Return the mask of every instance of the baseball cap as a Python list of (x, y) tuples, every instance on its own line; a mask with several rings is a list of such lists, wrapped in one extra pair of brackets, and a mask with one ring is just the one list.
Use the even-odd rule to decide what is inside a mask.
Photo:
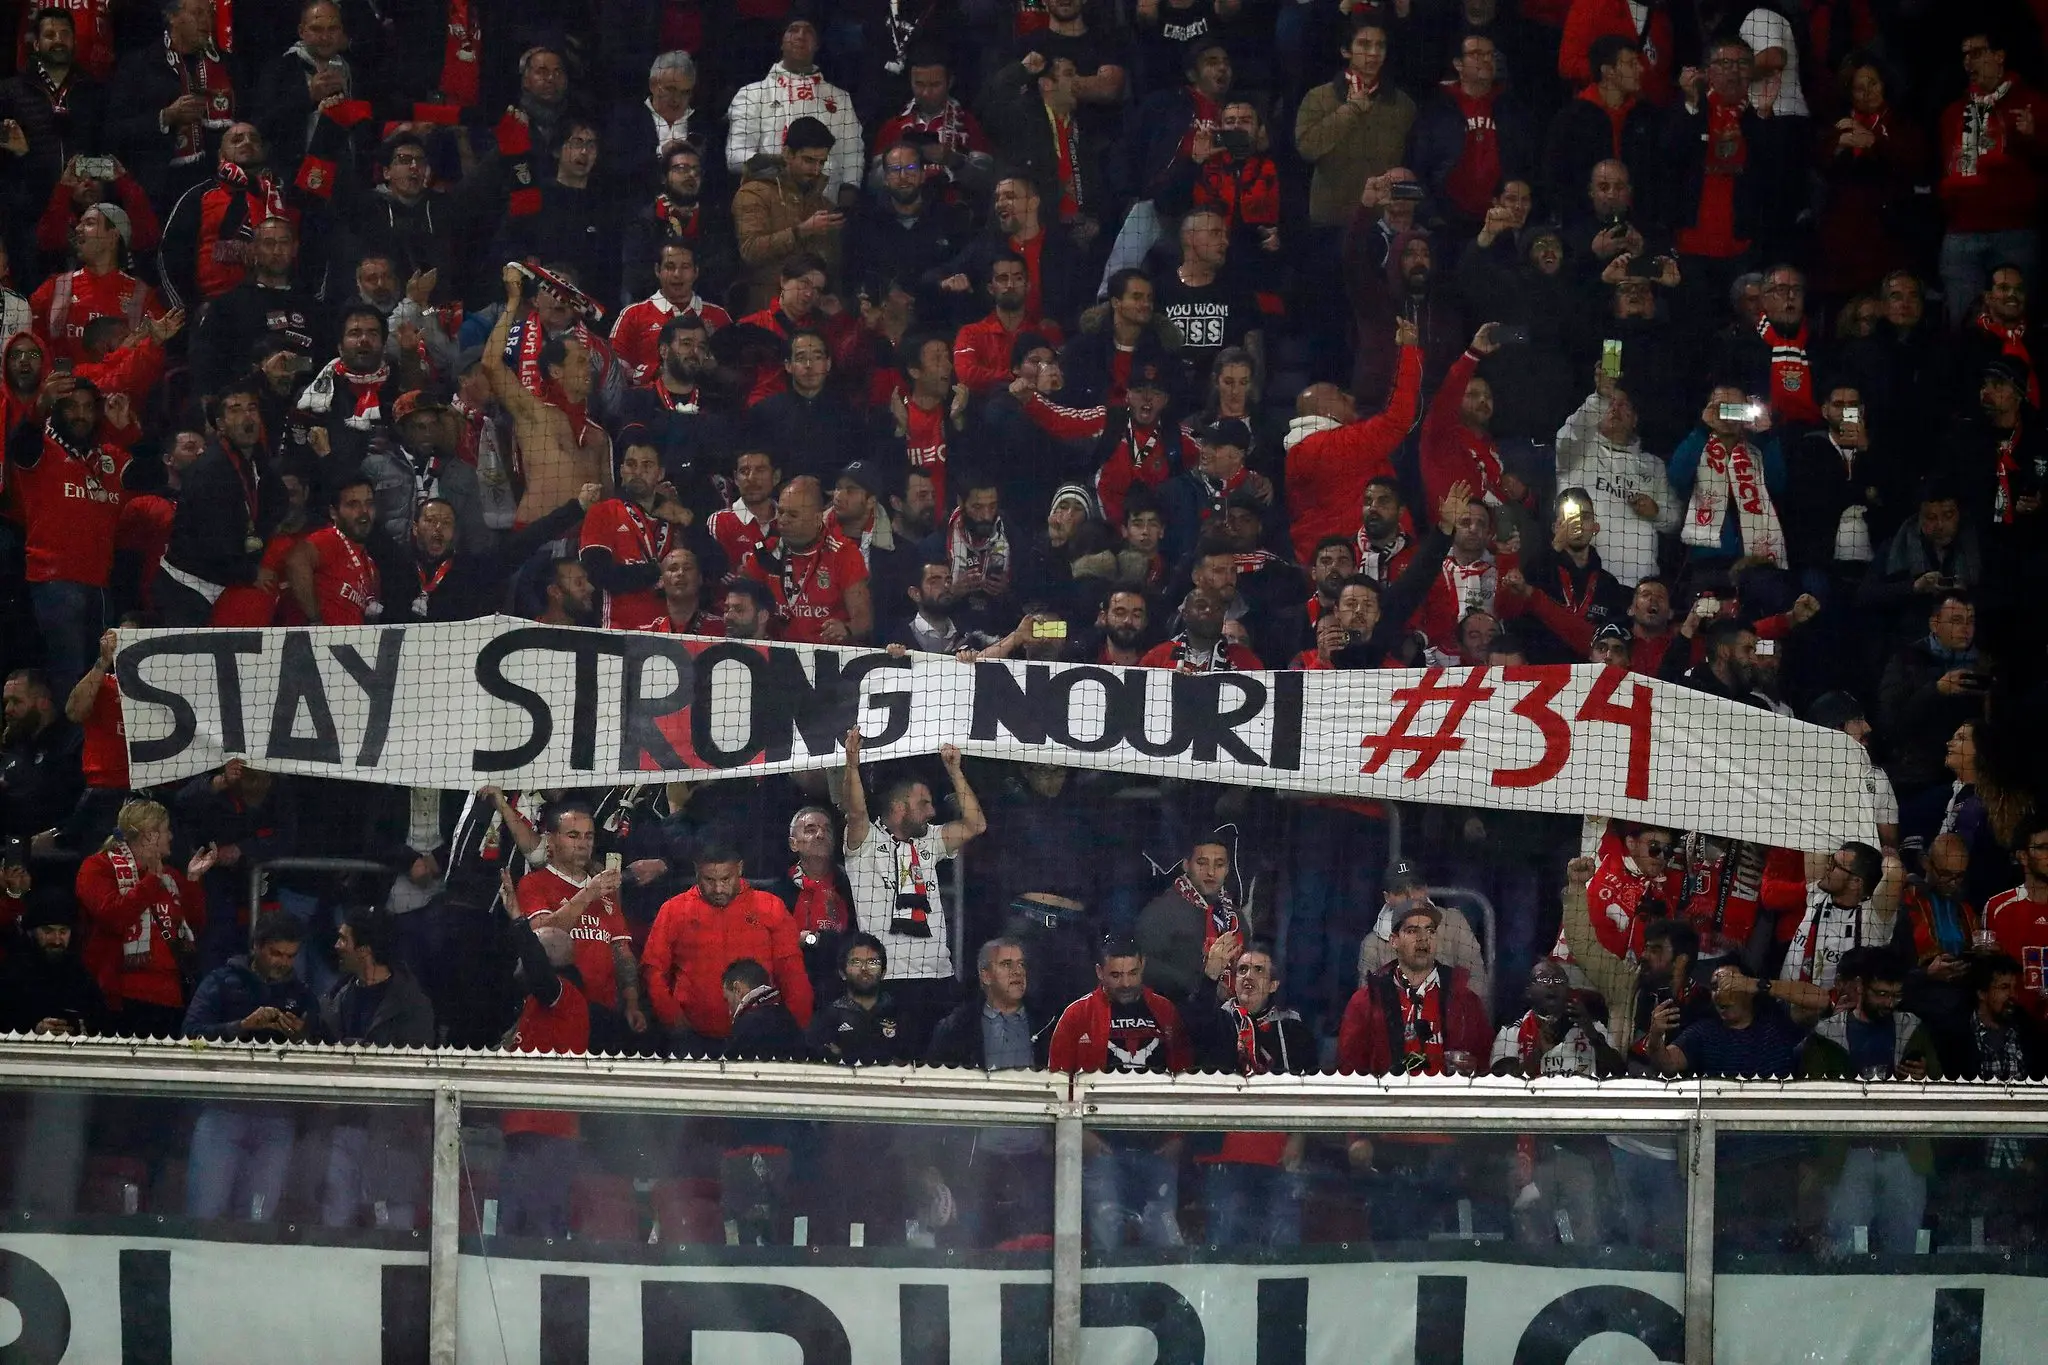
[(1611, 640), (1627, 643), (1631, 641), (1631, 632), (1615, 622), (1609, 622), (1600, 626), (1595, 632), (1592, 638), (1594, 643)]
[(1982, 378), (1986, 380), (1998, 379), (2006, 382), (2023, 391), (2027, 388), (2031, 375), (2031, 370), (2026, 361), (2011, 355), (2000, 354), (1989, 359), (1983, 367)]
[(1170, 391), (1170, 386), (1161, 367), (1156, 362), (1146, 361), (1133, 364), (1126, 387), (1127, 392), (1143, 388), (1164, 393)]
[(851, 481), (875, 499), (886, 499), (888, 492), (887, 483), (879, 466), (872, 462), (857, 460), (845, 465), (838, 477), (838, 481)]
[(1252, 439), (1249, 428), (1243, 420), (1234, 418), (1220, 420), (1206, 425), (1197, 434), (1197, 440), (1204, 445), (1220, 445), (1231, 446), (1244, 450), (1250, 450)]
[(1406, 859), (1396, 861), (1389, 869), (1384, 886), (1389, 892), (1427, 886), (1427, 880), (1413, 862)]
[(1837, 690), (1825, 693), (1810, 704), (1806, 718), (1810, 723), (1838, 730), (1843, 728), (1851, 721), (1865, 716), (1865, 708), (1852, 693)]
[(117, 230), (124, 246), (131, 246), (133, 232), (130, 218), (125, 209), (111, 202), (99, 202), (91, 206), (87, 211), (100, 213)]
[(436, 391), (415, 389), (400, 395), (393, 404), (392, 420), (395, 425), (416, 412), (446, 410), (449, 406), (447, 400)]

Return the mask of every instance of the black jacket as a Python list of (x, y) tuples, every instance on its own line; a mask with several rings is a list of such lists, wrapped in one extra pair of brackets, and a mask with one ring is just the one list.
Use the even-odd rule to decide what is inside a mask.
[[(1975, 1002), (1969, 1012), (1953, 1019), (1931, 1022), (1945, 1080), (1986, 1079), (1976, 1026)], [(2048, 1040), (2044, 1040), (2040, 1026), (2020, 1008), (2010, 1006), (2005, 1026), (2017, 1029), (2024, 1060), (2023, 1078), (2035, 1081), (2048, 1073)]]
[[(1180, 1005), (1180, 1013), (1195, 1053), (1197, 1070), (1249, 1074), (1239, 1053), (1237, 1011), (1218, 999), (1216, 984), (1203, 977)], [(1269, 1001), (1263, 1012), (1251, 1017), (1255, 1045), (1263, 1072), (1274, 1074), (1307, 1074), (1317, 1070), (1318, 1052), (1314, 1036), (1296, 1012)]]
[(846, 994), (817, 1010), (806, 1032), (806, 1044), (815, 1059), (854, 1065), (912, 1064), (917, 1058), (917, 1049), (903, 1024), (894, 999), (884, 991), (872, 1009), (862, 1007)]
[[(987, 1065), (982, 1026), (983, 997), (977, 994), (951, 1012), (939, 1023), (925, 1051), (925, 1064), (987, 1070)], [(1035, 1067), (1042, 1070), (1047, 1066), (1051, 1039), (1058, 1018), (1040, 1023), (1032, 1019), (1027, 1006), (1025, 1013), (1026, 1024), (1032, 1028), (1031, 1039)]]
[(268, 288), (249, 280), (203, 306), (193, 337), (190, 356), (195, 388), (202, 395), (218, 394), (225, 384), (244, 375), (254, 366), (253, 349), (258, 342), (272, 336), (281, 338), (310, 363), (331, 353), (334, 343), (327, 307), (313, 292), (298, 287)]
[[(1734, 187), (1733, 235), (1758, 243), (1768, 256), (1785, 195), (1784, 183), (1793, 164), (1803, 164), (1798, 152), (1784, 142), (1794, 124), (1803, 129), (1806, 121), (1763, 117), (1747, 106), (1739, 116), (1748, 159)], [(1668, 209), (1660, 216), (1674, 231), (1697, 223), (1707, 157), (1708, 112), (1704, 99), (1698, 113), (1689, 113), (1682, 104), (1674, 105), (1665, 121), (1663, 154), (1670, 187)]]
[(610, 195), (597, 183), (582, 189), (551, 181), (541, 186), (540, 212), (521, 218), (508, 218), (496, 239), (502, 260), (534, 258), (550, 265), (565, 264), (573, 270), (578, 286), (602, 304), (619, 298), (618, 221)]
[(344, 977), (321, 1001), (317, 1041), (378, 1046), (430, 1047), (437, 1043), (433, 1006), (416, 979), (404, 966), (393, 966), (384, 991), (365, 1031), (359, 1036), (344, 1036), (342, 1030), (352, 998), (366, 988), (354, 977)]
[(744, 1006), (733, 1020), (730, 1032), (724, 1042), (723, 1055), (732, 1061), (805, 1061), (810, 1053), (803, 1033), (777, 991), (768, 988), (765, 998)]
[[(1835, 540), (1842, 515), (1851, 505), (1865, 508), (1865, 525), (1869, 527), (1893, 481), (1882, 451), (1874, 447), (1856, 454), (1853, 465), (1846, 467), (1826, 428), (1806, 433), (1790, 450), (1787, 460), (1786, 492), (1780, 507), (1792, 570), (1830, 569), (1835, 562)], [(1874, 555), (1884, 542), (1873, 527), (1871, 537)]]
[[(1576, 210), (1586, 202), (1593, 166), (1615, 157), (1611, 121), (1604, 107), (1577, 96), (1567, 101), (1550, 122), (1543, 155), (1544, 182), (1553, 212)], [(1648, 209), (1661, 201), (1654, 184), (1664, 165), (1661, 112), (1647, 100), (1638, 99), (1622, 121), (1620, 159), (1628, 168), (1636, 203)]]
[[(163, 562), (204, 581), (224, 586), (253, 584), (263, 551), (249, 551), (244, 544), (251, 534), (244, 479), (224, 447), (216, 440), (185, 474)], [(278, 466), (266, 452), (258, 454), (257, 504), (253, 535), (266, 543), (287, 511), (287, 495)]]
[[(584, 513), (581, 503), (572, 500), (526, 528), (500, 537), (497, 548), (475, 553), (457, 548), (444, 578), (432, 584), (434, 566), (421, 566), (410, 543), (400, 544), (379, 533), (370, 544), (383, 583), (384, 623), (473, 620), (507, 609), (506, 596), (513, 575), (545, 544), (575, 531)], [(424, 594), (428, 606), (423, 614), (416, 610), (417, 598)]]
[(0, 837), (17, 837), (24, 840), (59, 823), (75, 807), (84, 788), (82, 769), (83, 731), (58, 711), (30, 737), (0, 750)]
[(745, 448), (763, 450), (773, 455), (786, 479), (809, 473), (829, 487), (842, 469), (860, 453), (861, 423), (851, 406), (828, 385), (816, 398), (805, 398), (792, 388), (773, 395), (754, 406), (748, 414), (749, 440)]
[(80, 961), (75, 930), (72, 949), (52, 960), (30, 943), (22, 944), (0, 964), (0, 1032), (28, 1033), (44, 1018), (62, 1018), (90, 1033), (100, 1032), (106, 1023), (104, 1000), (95, 979)]
[[(99, 150), (106, 105), (105, 89), (74, 66), (65, 84), (65, 111), (57, 111), (31, 57), (27, 69), (0, 82), (0, 119), (11, 119), (21, 125), (30, 149), (20, 158), (11, 158), (5, 201), (21, 226), (32, 230), (71, 156)], [(19, 282), (29, 280), (28, 261), (15, 262), (14, 276)]]
[(116, 156), (146, 189), (160, 214), (166, 214), (178, 192), (209, 177), (218, 164), (222, 129), (209, 129), (202, 134), (203, 149), (196, 163), (176, 168), (171, 165), (177, 139), (160, 125), (161, 112), (185, 92), (179, 75), (167, 62), (161, 29), (147, 43), (127, 52), (119, 61), (109, 88), (102, 149)]
[(271, 1006), (310, 1022), (315, 1018), (319, 1004), (311, 990), (294, 975), (276, 983), (267, 982), (252, 970), (247, 956), (241, 954), (207, 975), (196, 987), (186, 1013), (183, 1033), (189, 1038), (284, 1040), (287, 1034), (244, 1033), (240, 1023), (258, 1008)]
[[(1097, 276), (1088, 271), (1085, 260), (1068, 235), (1056, 223), (1044, 229), (1044, 240), (1040, 252), (1040, 315), (1055, 322), (1071, 333), (1080, 310), (1093, 300)], [(926, 274), (924, 282), (929, 287), (954, 274), (964, 274), (971, 284), (958, 323), (985, 314), (988, 305), (984, 290), (995, 255), (1012, 250), (1007, 235), (993, 227), (968, 241), (959, 254)]]

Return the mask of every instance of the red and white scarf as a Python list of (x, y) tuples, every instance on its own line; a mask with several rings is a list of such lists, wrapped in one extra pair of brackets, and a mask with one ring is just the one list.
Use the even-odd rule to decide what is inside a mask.
[(701, 204), (681, 205), (664, 193), (657, 196), (654, 209), (660, 237), (665, 240), (693, 240), (700, 235), (701, 215)]
[(1004, 522), (998, 517), (988, 535), (980, 540), (975, 540), (966, 527), (963, 508), (956, 508), (949, 519), (946, 534), (948, 557), (955, 577), (967, 572), (978, 572), (985, 576), (1001, 576), (1009, 571), (1010, 547)]
[(296, 405), (298, 411), (319, 417), (342, 413), (344, 424), (353, 429), (366, 431), (382, 420), (381, 391), (391, 374), (388, 364), (366, 374), (358, 374), (348, 369), (343, 361), (337, 359), (321, 370), (300, 397)]
[(1399, 1065), (1403, 1071), (1444, 1073), (1446, 1069), (1445, 1059), (1443, 993), (1439, 988), (1440, 968), (1435, 969), (1420, 988), (1411, 988), (1397, 970), (1392, 976), (1391, 984), (1398, 996), (1403, 1032)]
[(223, 185), (231, 187), (261, 201), (260, 212), (247, 216), (242, 236), (252, 237), (255, 225), (270, 218), (285, 218), (296, 223), (299, 218), (298, 212), (289, 204), (282, 187), (269, 171), (261, 171), (253, 180), (242, 166), (223, 160), (217, 168), (216, 179)]
[(1219, 937), (1229, 933), (1239, 933), (1242, 937), (1243, 925), (1241, 917), (1226, 889), (1221, 891), (1213, 901), (1203, 895), (1189, 876), (1184, 873), (1176, 878), (1174, 888), (1189, 904), (1203, 912), (1205, 919), (1203, 950), (1205, 955)]
[(181, 57), (171, 46), (168, 30), (163, 39), (165, 61), (179, 78), (181, 94), (197, 96), (206, 106), (201, 119), (172, 130), (173, 150), (170, 163), (175, 166), (191, 165), (203, 155), (205, 133), (224, 131), (233, 121), (235, 99), (231, 78), (218, 50), (210, 44), (189, 59)]
[[(122, 948), (122, 970), (142, 970), (149, 967), (153, 954), (152, 928), (175, 958), (179, 938), (192, 939), (190, 928), (182, 922), (174, 926), (168, 915), (158, 916), (156, 906), (145, 909), (130, 930)], [(141, 881), (141, 872), (130, 847), (125, 841), (116, 841), (107, 848), (106, 853), (115, 878), (117, 891), (123, 898), (132, 893)], [(179, 898), (179, 886), (169, 871), (160, 868), (156, 876), (175, 904)]]
[(1360, 574), (1382, 584), (1389, 584), (1395, 563), (1409, 547), (1409, 541), (1404, 532), (1397, 531), (1386, 548), (1382, 550), (1373, 545), (1365, 528), (1361, 525), (1354, 542), (1355, 554)]
[(1700, 457), (1689, 513), (1680, 535), (1685, 544), (1708, 550), (1719, 546), (1729, 503), (1733, 500), (1740, 527), (1742, 554), (1782, 564), (1786, 562), (1784, 534), (1753, 449), (1746, 441), (1729, 442), (1717, 435), (1710, 435)]
[(2018, 421), (1996, 448), (1994, 519), (1999, 526), (2013, 525), (2016, 511), (2013, 489), (2013, 479), (2019, 468), (2016, 453), (2022, 428)]
[(2001, 160), (2005, 151), (2005, 140), (2002, 135), (1997, 107), (2011, 90), (2012, 83), (2007, 79), (1992, 91), (1982, 92), (1973, 88), (1967, 93), (1963, 107), (1959, 141), (1950, 170), (1959, 177), (1974, 177), (1981, 174), (1983, 162)]
[(1795, 421), (1817, 422), (1820, 414), (1814, 391), (1812, 369), (1808, 352), (1809, 332), (1805, 320), (1791, 336), (1784, 335), (1767, 316), (1758, 320), (1758, 333), (1770, 352), (1771, 408), (1781, 417)]
[(816, 931), (842, 932), (849, 927), (849, 908), (832, 877), (814, 878), (807, 876), (800, 863), (792, 866), (789, 875), (797, 891), (795, 915), (799, 932)]
[(470, 0), (446, 0), (446, 37), (438, 87), (440, 94), (456, 106), (469, 107), (477, 105), (480, 95), (481, 30), (476, 11), (478, 7)]

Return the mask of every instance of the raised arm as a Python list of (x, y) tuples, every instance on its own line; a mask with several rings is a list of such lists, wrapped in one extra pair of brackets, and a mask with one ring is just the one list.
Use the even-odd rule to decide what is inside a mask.
[(97, 658), (66, 698), (64, 709), (66, 718), (74, 724), (83, 725), (89, 719), (98, 697), (101, 682), (111, 671), (117, 643), (117, 632), (109, 629), (102, 634)]
[(870, 828), (870, 820), (859, 768), (861, 736), (857, 726), (848, 730), (844, 740), (845, 763), (842, 801), (846, 816), (844, 847), (846, 852), (852, 853), (866, 841)]
[(541, 406), (539, 399), (527, 390), (512, 370), (505, 365), (503, 356), (515, 319), (523, 309), (523, 296), (527, 275), (509, 262), (501, 273), (507, 290), (504, 305), (484, 347), (482, 366), (493, 393), (518, 422), (533, 421)]
[(954, 852), (971, 840), (987, 832), (987, 822), (976, 795), (964, 776), (960, 752), (955, 746), (947, 745), (940, 750), (940, 758), (952, 783), (960, 811), (960, 818), (945, 825), (941, 832), (948, 852)]

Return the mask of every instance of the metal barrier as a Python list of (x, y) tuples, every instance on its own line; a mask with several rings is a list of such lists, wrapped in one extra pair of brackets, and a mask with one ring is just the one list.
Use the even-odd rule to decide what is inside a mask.
[(1082, 1358), (1083, 1133), (1088, 1126), (1190, 1130), (1533, 1132), (1684, 1134), (1688, 1145), (1684, 1291), (1685, 1361), (1708, 1365), (1714, 1354), (1714, 1163), (1718, 1136), (1726, 1132), (1858, 1134), (2036, 1133), (2048, 1128), (2048, 1085), (1814, 1083), (1481, 1078), (1220, 1076), (1102, 1077), (1014, 1071), (990, 1074), (923, 1068), (841, 1068), (302, 1046), (128, 1042), (0, 1037), (0, 1087), (167, 1096), (429, 1103), (433, 1105), (429, 1338), (434, 1365), (452, 1365), (456, 1357), (460, 1133), (464, 1105), (968, 1124), (1048, 1124), (1055, 1128), (1052, 1363), (1074, 1365)]

